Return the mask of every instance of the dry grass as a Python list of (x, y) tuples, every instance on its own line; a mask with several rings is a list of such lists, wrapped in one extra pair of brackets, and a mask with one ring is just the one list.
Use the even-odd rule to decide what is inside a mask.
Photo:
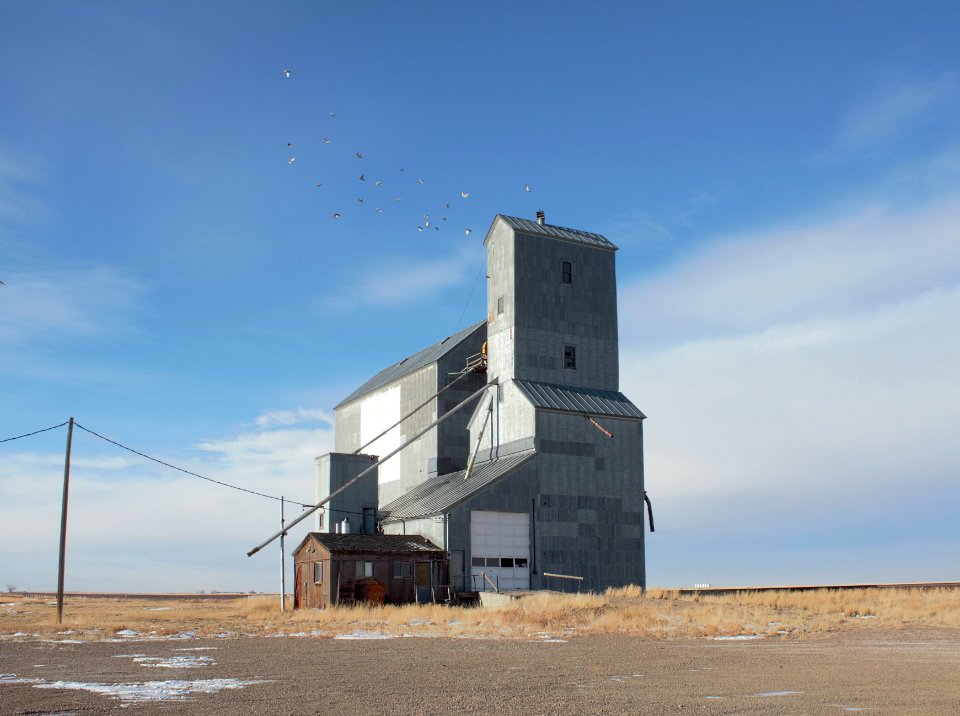
[(291, 634), (325, 636), (361, 631), (438, 636), (514, 637), (548, 634), (620, 633), (654, 638), (732, 636), (737, 635), (800, 636), (859, 625), (960, 627), (960, 589), (876, 589), (681, 595), (675, 591), (659, 589), (642, 590), (632, 586), (595, 594), (536, 593), (498, 608), (462, 608), (437, 605), (363, 606), (279, 612), (278, 597), (253, 596), (227, 600), (116, 598), (69, 598), (62, 627), (56, 624), (54, 603), (44, 599), (6, 595), (0, 605), (0, 639), (14, 636), (96, 639), (113, 638), (118, 630), (128, 629), (151, 636), (173, 636), (189, 631), (199, 636)]

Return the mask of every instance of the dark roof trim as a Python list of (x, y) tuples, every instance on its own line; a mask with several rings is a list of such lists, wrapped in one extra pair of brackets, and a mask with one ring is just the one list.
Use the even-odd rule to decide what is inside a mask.
[(446, 513), (458, 505), (486, 489), (521, 467), (536, 456), (535, 450), (528, 450), (489, 461), (476, 463), (468, 479), (464, 479), (466, 471), (464, 470), (437, 476), (429, 479), (382, 508), (380, 512), (381, 521), (387, 523), (433, 516)]
[(386, 386), (405, 376), (413, 373), (436, 362), (445, 355), (466, 340), (475, 332), (485, 327), (487, 321), (480, 321), (472, 325), (382, 370), (336, 405), (336, 409), (354, 401), (373, 391)]
[(445, 553), (442, 549), (420, 535), (387, 535), (379, 534), (310, 532), (294, 550), (294, 554), (298, 553), (310, 539), (314, 539), (332, 554), (416, 554)]
[(601, 234), (546, 224), (540, 224), (536, 221), (499, 214), (494, 218), (494, 223), (498, 220), (502, 220), (517, 232), (529, 235), (546, 237), (574, 243), (583, 244), (596, 248), (614, 251), (619, 250), (614, 244)]
[(556, 385), (517, 379), (515, 383), (536, 408), (589, 415), (641, 420), (647, 417), (621, 392)]

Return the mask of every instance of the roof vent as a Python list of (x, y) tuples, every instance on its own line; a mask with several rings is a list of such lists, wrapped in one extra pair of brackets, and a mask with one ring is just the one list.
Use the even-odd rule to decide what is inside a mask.
[(545, 212), (543, 211), (537, 211), (536, 214), (537, 223), (540, 225), (544, 225), (545, 223)]

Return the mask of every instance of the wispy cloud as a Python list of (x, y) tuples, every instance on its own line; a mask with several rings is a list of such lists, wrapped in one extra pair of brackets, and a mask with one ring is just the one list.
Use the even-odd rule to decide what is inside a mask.
[(395, 257), (372, 260), (364, 264), (363, 271), (345, 283), (338, 292), (321, 298), (320, 303), (321, 309), (372, 306), (396, 306), (414, 303), (448, 288), (473, 279), (485, 256), (476, 246), (462, 246), (445, 255), (421, 260)]
[(288, 426), (315, 423), (323, 423), (327, 425), (332, 425), (333, 420), (327, 411), (317, 408), (309, 409), (297, 408), (290, 410), (275, 410), (267, 411), (256, 418), (255, 422), (257, 426), (265, 428), (281, 426)]
[(674, 204), (664, 207), (661, 211), (633, 210), (611, 220), (600, 231), (620, 247), (631, 246), (653, 249), (671, 244), (675, 239), (677, 232), (690, 226), (697, 215), (718, 201), (715, 193), (700, 191)]
[(840, 159), (874, 149), (897, 139), (916, 128), (956, 97), (957, 79), (955, 73), (945, 73), (931, 79), (895, 85), (872, 97), (862, 100), (846, 114), (838, 130), (823, 150), (816, 155), (815, 161), (824, 162)]
[(40, 212), (42, 206), (35, 196), (36, 187), (45, 179), (45, 174), (35, 161), (30, 162), (16, 156), (13, 152), (0, 148), (0, 220), (23, 221)]
[(719, 240), (664, 274), (624, 288), (621, 294), (621, 385), (650, 418), (645, 425), (648, 490), (672, 507), (672, 530), (701, 529), (731, 533), (750, 523), (754, 536), (777, 531), (778, 514), (803, 514), (808, 529), (842, 519), (844, 514), (880, 514), (896, 491), (906, 487), (951, 499), (955, 470), (954, 426), (960, 423), (960, 390), (955, 367), (960, 351), (960, 335), (953, 328), (960, 320), (960, 242), (956, 241), (960, 204), (954, 195), (901, 213), (877, 206), (853, 208), (843, 215), (797, 226), (786, 225)]
[(634, 339), (651, 345), (688, 339), (754, 333), (780, 323), (799, 321), (818, 316), (840, 315), (899, 300), (933, 286), (954, 284), (960, 276), (960, 245), (955, 228), (960, 220), (960, 196), (951, 195), (924, 206), (898, 212), (880, 204), (868, 205), (828, 219), (796, 225), (780, 225), (740, 235), (720, 237), (689, 258), (652, 279), (622, 287), (621, 296), (624, 325), (645, 327)]
[(36, 340), (70, 340), (80, 336), (106, 335), (128, 327), (131, 312), (135, 312), (147, 289), (140, 280), (117, 268), (103, 265), (52, 268), (45, 270), (15, 271), (4, 277), (4, 301), (0, 316), (0, 345), (26, 343)]
[[(279, 528), (280, 503), (207, 482), (140, 458), (111, 452), (112, 448), (82, 442), (75, 445), (71, 476), (68, 577), (72, 589), (127, 589), (134, 578), (145, 589), (250, 588), (271, 589), (277, 564), (271, 559), (245, 557), (246, 551)], [(324, 412), (316, 408), (267, 411), (254, 421), (256, 429), (241, 427), (233, 436), (203, 441), (195, 446), (199, 453), (156, 456), (187, 470), (243, 488), (305, 502), (313, 501), (314, 458), (333, 449), (333, 432)], [(5, 546), (0, 568), (8, 580), (29, 588), (49, 588), (55, 581), (63, 454), (17, 453), (6, 455), (0, 466), (0, 538)], [(202, 545), (203, 561), (216, 552), (220, 566), (213, 571), (191, 567), (194, 557), (183, 545)], [(155, 572), (133, 574), (109, 569), (109, 563), (136, 566), (139, 558), (154, 565)], [(288, 539), (297, 541), (313, 522), (307, 518)], [(288, 504), (287, 520), (300, 513), (295, 504)], [(178, 574), (175, 583), (170, 581), (169, 572)]]

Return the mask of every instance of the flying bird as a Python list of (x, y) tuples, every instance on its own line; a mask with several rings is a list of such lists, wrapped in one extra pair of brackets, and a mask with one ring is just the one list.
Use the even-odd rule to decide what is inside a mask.
[(293, 164), (296, 160), (296, 158), (294, 157), (290, 157), (288, 160), (288, 164)]
[(423, 229), (422, 225), (417, 227), (418, 231), (419, 232), (421, 232), (422, 234)]
[(366, 175), (362, 174), (359, 176), (359, 180), (361, 181), (365, 181), (365, 176)]
[(429, 228), (430, 226), (430, 222), (427, 220), (424, 225), (425, 225), (426, 228)]
[[(465, 235), (469, 236), (472, 232), (472, 229), (470, 228), (466, 228), (465, 231)], [(489, 276), (488, 277), (489, 279)]]
[(451, 204), (449, 203), (447, 203), (444, 205), (446, 209), (450, 209), (451, 208)]
[(357, 159), (362, 159), (363, 157), (362, 153), (358, 152), (356, 152), (355, 155)]
[(322, 182), (317, 182), (316, 185), (318, 188), (322, 186)]
[(376, 213), (380, 214), (381, 212), (382, 214), (382, 208), (378, 207), (376, 209)]
[(467, 199), (470, 195), (469, 193), (461, 191), (460, 194), (461, 198)]
[(382, 186), (382, 181), (380, 180), (376, 180), (375, 182), (375, 186), (379, 188), (380, 187)]
[(525, 184), (524, 187), (524, 191), (530, 193), (532, 190), (529, 184)]
[(334, 112), (330, 112), (329, 115), (331, 117), (335, 117), (336, 115), (336, 113)]
[(335, 220), (340, 219), (341, 215), (339, 212), (335, 212), (333, 215), (333, 217)]
[(365, 198), (361, 197), (357, 200), (360, 205), (363, 205), (364, 203), (364, 199)]
[(293, 143), (289, 142), (288, 141), (287, 146), (288, 148), (292, 148), (294, 145)]
[(283, 71), (284, 75), (288, 78), (290, 77), (292, 73), (290, 69), (289, 68), (285, 68)]
[(418, 181), (418, 183), (422, 185), (423, 184), (425, 183), (423, 178), (419, 178)]
[(330, 138), (324, 137), (322, 141), (323, 141), (324, 144), (330, 144), (331, 142)]

